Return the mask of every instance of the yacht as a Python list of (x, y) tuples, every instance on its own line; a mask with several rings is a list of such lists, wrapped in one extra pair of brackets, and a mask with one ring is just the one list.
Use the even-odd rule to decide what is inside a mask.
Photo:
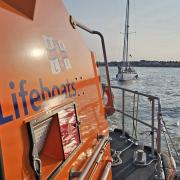
[(136, 79), (138, 78), (138, 75), (136, 71), (130, 66), (129, 57), (130, 56), (132, 55), (129, 55), (129, 12), (130, 4), (129, 0), (127, 0), (126, 11), (125, 28), (124, 37), (123, 54), (123, 59), (121, 64), (123, 65), (118, 64), (118, 73), (116, 75), (116, 79), (119, 81), (124, 81)]

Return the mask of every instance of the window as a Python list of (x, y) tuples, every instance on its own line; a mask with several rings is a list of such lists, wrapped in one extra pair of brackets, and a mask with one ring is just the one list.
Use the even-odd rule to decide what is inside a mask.
[(28, 127), (30, 136), (31, 144), (31, 161), (34, 169), (36, 173), (36, 175), (41, 176), (45, 179), (57, 168), (67, 159), (78, 146), (80, 143), (79, 124), (76, 113), (75, 104), (70, 104), (59, 109), (53, 114), (49, 117), (44, 118), (36, 119), (28, 123)]

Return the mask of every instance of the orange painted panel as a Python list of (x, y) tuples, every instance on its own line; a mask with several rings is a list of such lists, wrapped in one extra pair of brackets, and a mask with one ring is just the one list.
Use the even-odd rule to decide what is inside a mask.
[(8, 10), (13, 12), (14, 13), (20, 12), (18, 13), (21, 14), (22, 14), (28, 17), (29, 18), (33, 19), (35, 6), (36, 0), (0, 0), (0, 7), (6, 8)]
[(100, 84), (95, 62), (95, 57), (87, 48), (77, 31), (73, 29), (69, 22), (69, 16), (61, 0), (5, 0), (0, 0), (0, 20), (1, 24), (0, 33), (0, 63), (1, 67), (0, 78), (0, 139), (2, 150), (5, 178), (8, 179), (34, 179), (34, 172), (29, 158), (30, 144), (26, 123), (40, 116), (46, 114), (53, 109), (69, 102), (75, 102), (80, 123), (80, 132), (81, 144), (79, 150), (74, 152), (72, 157), (67, 159), (63, 164), (63, 168), (56, 177), (68, 177), (71, 167), (83, 168), (89, 158), (87, 157), (81, 161), (79, 157), (81, 153), (86, 153), (93, 149), (94, 144), (97, 140), (97, 134), (103, 134), (108, 135), (108, 124), (104, 116), (104, 111)]

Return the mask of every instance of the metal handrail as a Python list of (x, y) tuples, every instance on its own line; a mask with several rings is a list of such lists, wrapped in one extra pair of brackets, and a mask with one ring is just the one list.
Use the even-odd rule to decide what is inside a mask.
[[(135, 120), (141, 123), (141, 124), (145, 124), (144, 125), (149, 127), (152, 128), (157, 131), (159, 129), (155, 127), (154, 127), (151, 125), (147, 123), (140, 120), (141, 119), (134, 118), (134, 120)], [(133, 117), (134, 116), (129, 115), (129, 114), (124, 112), (125, 117), (126, 116), (133, 119)], [(115, 109), (116, 113), (117, 112), (123, 113), (123, 111), (119, 110), (120, 109)]]
[(109, 138), (106, 136), (105, 135), (99, 144), (96, 150), (95, 151), (95, 152), (88, 163), (83, 171), (78, 178), (78, 180), (84, 180), (87, 175), (92, 167), (92, 166), (94, 163), (100, 152), (102, 148), (105, 143), (105, 142), (109, 141)]
[[(151, 148), (152, 155), (154, 156), (154, 132), (158, 133), (157, 134), (157, 152), (156, 150), (158, 157), (157, 156), (158, 161), (157, 165), (158, 175), (159, 180), (163, 175), (162, 165), (161, 158), (161, 134), (162, 126), (161, 115), (162, 117), (161, 109), (161, 105), (159, 97), (155, 96), (154, 96), (136, 91), (135, 91), (117, 86), (111, 86), (112, 89), (118, 89), (122, 91), (122, 110), (118, 109), (115, 108), (115, 111), (121, 113), (122, 115), (122, 135), (125, 135), (125, 123), (124, 116), (126, 116), (137, 121), (142, 124), (152, 129)], [(151, 121), (152, 121), (151, 125), (139, 119), (132, 116), (125, 112), (125, 92), (127, 92), (131, 93), (135, 95), (146, 97), (152, 102), (152, 117)], [(157, 115), (158, 127), (155, 127), (155, 123), (154, 122), (155, 120), (154, 115), (155, 105), (155, 101), (157, 101)]]
[(91, 34), (94, 34), (99, 36), (101, 40), (102, 49), (103, 53), (104, 61), (105, 65), (106, 75), (108, 85), (108, 89), (110, 97), (110, 106), (113, 107), (113, 98), (111, 89), (111, 85), (109, 71), (107, 56), (106, 52), (105, 41), (103, 36), (101, 32), (94, 30), (93, 30), (82, 24), (76, 20), (70, 15), (70, 23), (74, 29), (77, 27), (78, 27), (83, 30)]
[(106, 166), (102, 175), (101, 180), (107, 180), (107, 178), (111, 169), (112, 163), (113, 162), (108, 162)]
[(111, 86), (112, 89), (119, 89), (129, 92), (133, 93), (144, 96), (150, 98), (154, 99), (159, 100), (159, 97), (147, 94), (136, 91), (135, 91), (128, 89), (117, 86)]

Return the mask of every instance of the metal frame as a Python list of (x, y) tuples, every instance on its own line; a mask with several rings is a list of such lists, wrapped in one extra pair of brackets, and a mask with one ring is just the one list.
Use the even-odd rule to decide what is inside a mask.
[(102, 175), (101, 180), (107, 180), (110, 170), (111, 170), (112, 162), (108, 162), (106, 166)]
[(109, 142), (109, 138), (106, 136), (104, 136), (98, 145), (98, 146), (95, 151), (95, 152), (86, 166), (83, 171), (78, 178), (80, 180), (84, 180), (87, 175), (92, 167), (92, 166), (94, 163), (94, 162), (98, 156), (101, 150), (105, 144)]
[[(111, 86), (112, 89), (117, 89), (122, 91), (122, 110), (118, 109), (115, 108), (115, 112), (118, 112), (122, 114), (122, 134), (125, 135), (125, 116), (135, 120), (140, 123), (150, 128), (151, 128), (152, 132), (151, 145), (151, 149), (152, 155), (153, 157), (155, 153), (155, 149), (154, 144), (155, 144), (154, 139), (154, 132), (158, 133), (157, 134), (157, 148), (156, 153), (157, 151), (157, 160), (158, 158), (157, 170), (158, 174), (157, 175), (159, 179), (163, 176), (163, 172), (161, 160), (161, 138), (162, 124), (161, 115), (162, 117), (161, 108), (160, 100), (158, 97), (150, 95), (136, 91), (131, 90), (117, 86)], [(139, 119), (132, 116), (125, 112), (125, 93), (127, 92), (131, 93), (135, 96), (136, 95), (146, 97), (152, 102), (152, 107), (151, 120), (151, 124), (146, 123)], [(157, 117), (158, 125), (159, 126), (155, 127), (155, 101), (157, 104)]]
[(79, 22), (74, 19), (73, 18), (70, 14), (70, 23), (75, 30), (77, 26), (78, 27), (82, 29), (91, 34), (94, 34), (99, 36), (101, 40), (102, 45), (102, 49), (103, 53), (105, 66), (106, 74), (107, 81), (108, 85), (108, 89), (110, 92), (109, 91), (110, 99), (110, 104), (113, 108), (113, 98), (111, 89), (111, 85), (109, 72), (108, 63), (106, 52), (106, 50), (104, 38), (102, 34), (103, 33), (101, 33), (98, 31), (92, 30)]
[[(103, 156), (106, 149), (106, 147), (108, 144), (110, 140), (109, 137), (103, 135), (99, 135), (98, 138), (100, 138), (100, 142), (99, 143), (94, 151), (93, 155), (92, 156), (89, 161), (85, 167), (82, 171), (76, 171), (72, 169), (71, 170), (70, 175), (70, 179), (78, 178), (78, 180), (84, 180), (88, 174), (91, 169), (92, 168), (93, 168), (91, 173), (88, 178), (89, 179), (91, 179), (95, 172), (98, 165), (102, 159)], [(94, 164), (95, 162), (95, 166)]]
[(70, 101), (72, 102), (67, 103), (51, 109), (52, 110), (48, 110), (49, 113), (48, 114), (44, 113), (45, 114), (41, 116), (33, 119), (29, 122), (27, 123), (28, 133), (30, 141), (31, 148), (30, 153), (30, 157), (32, 166), (35, 167), (35, 162), (38, 163), (39, 163), (40, 169), (39, 173), (38, 171), (37, 173), (35, 168), (34, 168), (36, 176), (36, 179), (42, 179), (41, 170), (41, 161), (38, 154), (35, 142), (34, 132), (33, 131), (33, 127), (42, 123), (55, 115), (61, 110), (72, 105), (74, 108), (75, 113), (76, 115), (76, 119), (78, 123), (78, 128), (80, 143), (72, 152), (69, 157), (59, 164), (52, 172), (47, 178), (48, 179), (53, 176), (59, 172), (66, 163), (70, 157), (72, 157), (79, 149), (82, 145), (82, 143), (80, 133), (80, 121), (78, 116), (75, 102)]

